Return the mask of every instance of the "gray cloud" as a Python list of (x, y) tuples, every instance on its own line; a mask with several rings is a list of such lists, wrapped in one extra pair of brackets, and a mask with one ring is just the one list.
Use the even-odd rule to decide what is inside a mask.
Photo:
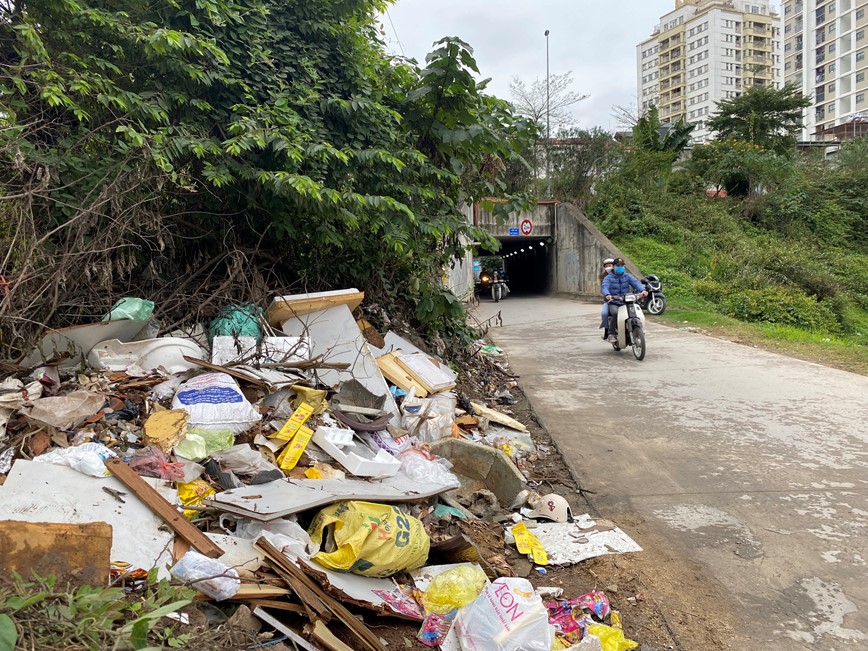
[(549, 28), (550, 66), (552, 74), (573, 71), (574, 91), (590, 94), (590, 98), (575, 106), (574, 115), (579, 126), (586, 128), (598, 126), (613, 130), (617, 125), (611, 114), (613, 105), (630, 105), (636, 102), (635, 45), (649, 36), (660, 16), (674, 8), (675, 0), (596, 0), (542, 0), (536, 3), (502, 0), (398, 0), (388, 11), (395, 29), (384, 17), (384, 31), (390, 51), (400, 53), (395, 31), (407, 55), (422, 62), (433, 42), (445, 36), (458, 36), (473, 46), (482, 77), (492, 77), (489, 92), (509, 100), (508, 82), (514, 75), (528, 82), (546, 75), (546, 45), (544, 31)]

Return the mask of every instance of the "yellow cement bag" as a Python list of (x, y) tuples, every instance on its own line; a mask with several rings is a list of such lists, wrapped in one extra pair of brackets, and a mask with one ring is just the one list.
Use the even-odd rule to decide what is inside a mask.
[(384, 578), (405, 570), (411, 570), (423, 566), (427, 560), (430, 546), (430, 540), (420, 520), (404, 514), (395, 506), (359, 501), (347, 501), (334, 504), (321, 510), (314, 519), (308, 531), (313, 543), (320, 546), (320, 551), (311, 558), (328, 568), (367, 576)]

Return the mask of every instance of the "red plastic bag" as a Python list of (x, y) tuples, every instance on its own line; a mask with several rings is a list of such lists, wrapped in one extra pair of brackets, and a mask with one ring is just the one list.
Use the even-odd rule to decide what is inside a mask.
[(143, 476), (159, 478), (165, 480), (180, 480), (184, 478), (183, 464), (172, 462), (166, 454), (159, 448), (155, 446), (148, 446), (137, 451), (129, 462), (129, 466), (139, 474)]

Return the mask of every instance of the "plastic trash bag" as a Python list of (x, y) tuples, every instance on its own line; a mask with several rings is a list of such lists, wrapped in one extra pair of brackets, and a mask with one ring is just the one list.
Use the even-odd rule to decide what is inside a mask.
[(53, 463), (60, 465), (67, 465), (84, 474), (95, 477), (106, 477), (112, 474), (104, 464), (105, 459), (118, 458), (114, 452), (102, 444), (93, 442), (88, 442), (79, 446), (64, 448), (58, 448), (34, 458), (34, 461)]
[(401, 405), (402, 414), (401, 427), (417, 437), (423, 442), (431, 443), (446, 437), (451, 436), (457, 399), (453, 392), (443, 392), (434, 394), (427, 398), (417, 398), (412, 388), (410, 394), (405, 398)]
[[(203, 504), (205, 499), (216, 493), (216, 490), (203, 480), (198, 479), (188, 483), (179, 483), (177, 488), (179, 500), (183, 506), (199, 506)], [(184, 514), (188, 519), (192, 519), (198, 515), (199, 511), (195, 509), (184, 509)]]
[(596, 636), (600, 639), (603, 651), (630, 651), (639, 647), (639, 643), (625, 638), (624, 633), (622, 629), (600, 624), (592, 624), (588, 630), (589, 634)]
[(402, 512), (395, 506), (359, 501), (344, 501), (324, 508), (315, 517), (308, 530), (312, 543), (321, 549), (311, 558), (327, 568), (368, 576), (383, 578), (391, 576), (401, 571), (415, 569), (423, 566), (427, 560), (430, 544), (430, 539), (421, 521)]
[(209, 558), (191, 549), (185, 554), (171, 570), (171, 575), (219, 602), (235, 596), (240, 588), (240, 579), (237, 570), (227, 566), (218, 560)]
[(171, 375), (164, 381), (151, 388), (151, 396), (158, 400), (167, 400), (173, 398), (178, 388), (183, 381), (183, 375)]
[(414, 447), (397, 455), (401, 462), (400, 471), (413, 481), (423, 483), (430, 483), (444, 485), (459, 485), (459, 479), (448, 469), (453, 466), (448, 460), (439, 457), (435, 459), (431, 458), (424, 452)]
[(466, 564), (446, 571), (436, 576), (431, 582), (422, 596), (422, 604), (428, 612), (444, 614), (467, 605), (477, 598), (488, 580), (484, 571), (477, 565)]
[(240, 444), (214, 453), (211, 455), (214, 460), (220, 463), (222, 467), (230, 470), (239, 475), (250, 475), (270, 471), (277, 469), (275, 465), (266, 460), (258, 450), (252, 448), (246, 444)]
[(521, 578), (499, 578), (483, 589), (479, 597), (469, 605), (460, 610), (454, 626), (462, 648), (466, 651), (550, 651), (554, 640), (554, 630), (548, 621), (548, 612), (530, 582)]
[(234, 433), (230, 430), (215, 430), (199, 428), (193, 428), (188, 430), (185, 438), (176, 445), (174, 449), (175, 453), (187, 459), (198, 461), (217, 452), (233, 446), (235, 439)]
[(262, 309), (254, 305), (245, 305), (243, 306), (226, 306), (209, 324), (208, 336), (210, 342), (216, 336), (245, 336), (254, 337), (259, 344), (262, 340), (263, 334), (259, 319), (262, 314)]
[(102, 321), (107, 321), (128, 319), (134, 321), (145, 322), (149, 320), (153, 312), (155, 305), (152, 301), (145, 300), (139, 298), (125, 297), (116, 302), (108, 314), (103, 316)]
[(166, 454), (158, 447), (151, 445), (136, 451), (130, 460), (128, 465), (140, 475), (168, 480), (183, 480), (184, 474), (183, 464), (172, 462)]

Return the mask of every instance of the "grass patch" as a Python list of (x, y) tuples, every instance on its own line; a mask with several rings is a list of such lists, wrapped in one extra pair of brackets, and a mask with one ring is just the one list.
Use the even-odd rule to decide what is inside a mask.
[(667, 311), (655, 319), (675, 327), (692, 327), (700, 329), (714, 336), (742, 344), (756, 346), (770, 351), (868, 376), (868, 336), (851, 335), (847, 336), (837, 336), (826, 333), (809, 331), (790, 326), (743, 322), (716, 312), (711, 305), (695, 298), (667, 300), (668, 304)]

